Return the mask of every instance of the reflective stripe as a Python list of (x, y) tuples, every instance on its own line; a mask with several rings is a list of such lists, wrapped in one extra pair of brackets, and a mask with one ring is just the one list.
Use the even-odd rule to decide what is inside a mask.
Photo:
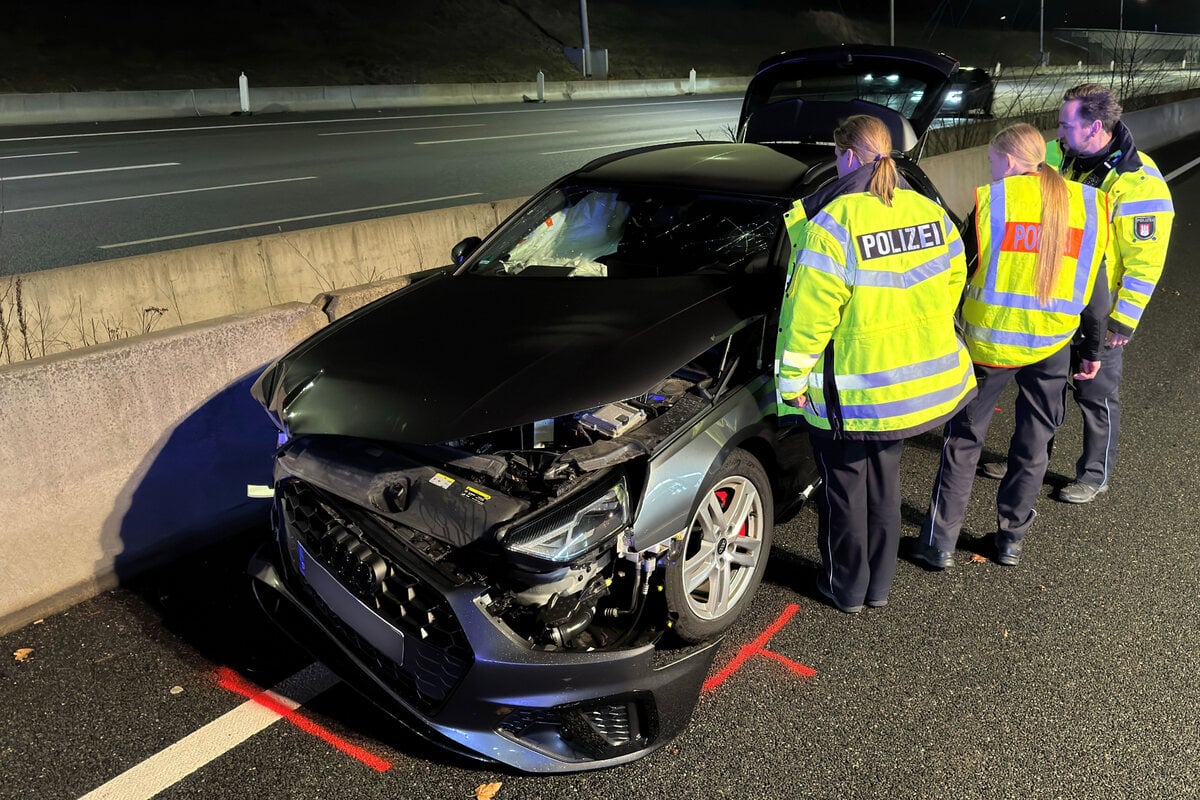
[[(1094, 187), (1084, 186), (1082, 193), (1084, 203), (1085, 217), (1083, 235), (1075, 265), (1075, 281), (1072, 298), (1079, 306), (1080, 311), (1085, 307), (1087, 287), (1094, 270), (1098, 270), (1100, 261), (1096, 257), (1099, 227), (1098, 210), (1099, 192)], [(1105, 220), (1105, 230), (1107, 233), (1107, 220)]]
[(778, 379), (778, 391), (781, 393), (803, 393), (807, 388), (807, 379), (802, 377), (798, 378), (785, 378), (781, 376)]
[(791, 352), (784, 349), (781, 354), (781, 359), (784, 365), (802, 369), (811, 367), (818, 361), (820, 354), (811, 355)]
[(850, 238), (848, 233), (844, 227), (825, 211), (821, 211), (816, 216), (812, 218), (811, 223), (820, 227), (830, 234), (841, 247), (844, 251), (849, 249)]
[(964, 247), (961, 238), (956, 238), (949, 243), (948, 254), (951, 258), (957, 257), (964, 254)]
[(969, 339), (992, 344), (1011, 345), (1036, 349), (1047, 348), (1066, 341), (1071, 337), (1071, 333), (1052, 335), (1037, 335), (1030, 333), (1003, 331), (967, 324), (964, 329)]
[[(989, 291), (970, 284), (967, 288), (967, 296), (971, 299), (988, 305), (1014, 309), (1060, 313), (1074, 315), (1079, 314), (1084, 307), (1084, 303), (1075, 299), (1050, 298), (1046, 306), (1041, 306), (1036, 296), (996, 291)], [(1084, 277), (1084, 290), (1086, 287), (1087, 271), (1081, 271)], [(1077, 285), (1076, 298), (1084, 292)]]
[(797, 258), (797, 262), (801, 265), (832, 276), (848, 284), (849, 280), (845, 266), (829, 255), (805, 249)]
[(996, 282), (999, 271), (998, 267), (1001, 249), (998, 243), (1003, 242), (1007, 219), (1006, 206), (1006, 186), (1004, 180), (991, 184), (992, 207), (989, 211), (990, 219), (990, 241), (992, 245), (987, 267), (986, 280), (986, 288), (990, 291), (996, 291)]
[(899, 272), (859, 269), (853, 279), (854, 285), (884, 288), (906, 289), (915, 285), (950, 269), (951, 263), (948, 254), (944, 253), (904, 272)]
[(1119, 300), (1116, 307), (1116, 313), (1123, 315), (1135, 321), (1139, 321), (1144, 309), (1134, 304), (1124, 300)]
[[(923, 411), (950, 401), (960, 396), (973, 379), (973, 374), (967, 370), (957, 385), (947, 387), (916, 397), (888, 402), (853, 405), (842, 404), (841, 415), (843, 419), (883, 419), (902, 416)], [(821, 416), (825, 416), (823, 404), (817, 404), (821, 409)]]
[(1156, 168), (1144, 165), (1143, 167), (1143, 171), (1145, 174), (1165, 181), (1165, 180), (1161, 172)]
[(839, 390), (868, 389), (884, 387), (904, 382), (933, 376), (959, 366), (959, 355), (957, 351), (944, 356), (894, 369), (862, 374), (835, 375), (835, 380)]
[(1155, 288), (1155, 284), (1148, 281), (1141, 280), (1125, 274), (1122, 279), (1122, 285), (1125, 289), (1148, 296), (1152, 294)]
[(1167, 212), (1173, 213), (1173, 202), (1169, 199), (1152, 199), (1150, 200), (1132, 201), (1119, 203), (1113, 217), (1119, 217)]

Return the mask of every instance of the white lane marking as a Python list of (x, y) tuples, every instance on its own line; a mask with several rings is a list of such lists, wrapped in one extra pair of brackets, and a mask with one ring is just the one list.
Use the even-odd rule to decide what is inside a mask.
[(432, 145), (454, 143), (459, 143), (518, 138), (525, 138), (538, 136), (559, 135), (569, 134), (579, 132), (576, 130), (563, 130), (561, 131), (550, 131), (482, 137), (442, 140), (420, 141), (414, 143), (418, 145)]
[(646, 112), (637, 112), (605, 115), (611, 118), (635, 117), (646, 116), (656, 116), (669, 113), (683, 113), (686, 109), (664, 109), (666, 110), (661, 110)]
[(641, 146), (672, 143), (685, 141), (681, 139), (659, 139), (659, 140), (603, 145), (543, 152), (539, 155), (551, 155), (590, 151), (591, 150), (611, 149), (616, 150)]
[(344, 136), (383, 133), (434, 130), (462, 128), (484, 127), (483, 123), (439, 126), (426, 126), (418, 127), (352, 131), (318, 133), (317, 136)]
[(1175, 178), (1185, 173), (1200, 163), (1200, 158), (1198, 158), (1174, 170), (1170, 173), (1164, 176), (1164, 181), (1169, 182)]
[(249, 228), (293, 222), (393, 208), (479, 196), (481, 191), (463, 194), (409, 201), (352, 209), (279, 219), (184, 233), (104, 245), (99, 245), (97, 249), (111, 249), (142, 244), (186, 238)]
[[(148, 800), (281, 719), (280, 715), (253, 700), (248, 700), (239, 706), (136, 765), (80, 798), (80, 800)], [(335, 685), (339, 679), (320, 663), (314, 663), (268, 690), (275, 700), (293, 711)]]
[(11, 159), (46, 157), (76, 154), (80, 153), (78, 151), (62, 151), (62, 152), (10, 155), (0, 156), (0, 160)]
[(741, 97), (729, 98), (678, 100), (616, 104), (597, 106), (579, 106), (545, 107), (502, 110), (381, 116), (338, 119), (306, 120), (200, 126), (65, 134), (4, 138), (0, 138), (0, 143), (132, 135), (187, 132), (262, 127), (277, 127), (324, 124), (336, 124), (404, 120), (467, 117), (597, 110), (617, 108), (726, 102), (741, 104)]
[(203, 192), (241, 188), (309, 180), (316, 180), (316, 175), (299, 177), (196, 188), (100, 199), (31, 207), (7, 209), (0, 209), (0, 214), (8, 214), (55, 209), (93, 204), (97, 204)]
[(162, 163), (135, 165), (60, 172), (0, 177), (0, 181), (13, 181), (31, 179), (102, 173), (121, 171), (146, 169), (175, 166), (179, 166), (180, 162), (165, 162)]

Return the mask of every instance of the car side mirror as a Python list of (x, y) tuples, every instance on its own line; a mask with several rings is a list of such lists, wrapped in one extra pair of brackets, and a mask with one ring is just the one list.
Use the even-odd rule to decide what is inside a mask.
[(458, 243), (451, 249), (451, 255), (452, 263), (457, 266), (461, 266), (466, 260), (478, 247), (482, 241), (480, 237), (476, 236), (469, 236)]

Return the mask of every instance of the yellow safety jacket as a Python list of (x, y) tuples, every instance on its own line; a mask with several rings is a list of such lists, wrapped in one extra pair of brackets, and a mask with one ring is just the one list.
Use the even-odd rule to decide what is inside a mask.
[(1025, 366), (1043, 360), (1067, 345), (1080, 326), (1080, 316), (1091, 298), (1109, 239), (1107, 195), (1092, 187), (1068, 181), (1069, 209), (1066, 249), (1055, 286), (1045, 307), (1039, 303), (1034, 283), (1043, 208), (1039, 175), (1017, 175), (976, 189), (976, 221), (980, 264), (968, 283), (962, 309), (967, 345), (973, 360), (984, 365), (1007, 367)]
[(1107, 255), (1107, 268), (1113, 304), (1108, 328), (1117, 334), (1131, 335), (1139, 323), (1162, 272), (1174, 218), (1174, 209), (1169, 189), (1155, 162), (1147, 155), (1133, 147), (1132, 138), (1122, 123), (1118, 123), (1114, 133), (1115, 144), (1125, 144), (1127, 151), (1113, 150), (1112, 157), (1088, 172), (1079, 171), (1071, 160), (1064, 161), (1064, 154), (1058, 139), (1047, 144), (1047, 163), (1060, 169), (1069, 181), (1085, 182), (1094, 174), (1106, 173), (1099, 182), (1099, 188), (1108, 193), (1112, 226)]
[[(961, 238), (943, 209), (913, 190), (897, 189), (891, 208), (866, 191), (840, 195), (805, 223), (800, 205), (787, 219), (795, 250), (781, 310), (777, 371), (780, 417), (801, 413), (813, 428), (846, 439), (900, 439), (931, 429), (957, 412), (974, 394), (975, 382), (968, 352), (955, 333), (953, 319), (967, 274)], [(782, 402), (806, 394), (808, 402), (802, 411)]]

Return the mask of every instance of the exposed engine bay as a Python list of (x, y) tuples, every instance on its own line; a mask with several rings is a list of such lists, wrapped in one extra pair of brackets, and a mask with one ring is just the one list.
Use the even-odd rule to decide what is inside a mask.
[[(651, 452), (713, 402), (714, 377), (695, 361), (639, 396), (568, 415), (436, 445), (384, 445), (336, 437), (300, 437), (281, 448), (278, 459), (284, 527), (300, 542), (289, 547), (294, 562), (305, 549), (339, 568), (343, 582), (386, 617), (392, 591), (410, 591), (413, 558), (457, 585), (478, 584), (484, 587), (480, 606), (535, 648), (584, 650), (628, 646), (657, 640), (665, 631), (666, 612), (646, 613), (647, 605), (664, 604), (657, 570), (671, 554), (670, 539), (642, 552), (634, 547), (631, 527)], [(322, 523), (297, 522), (299, 504), (288, 500), (288, 482), (316, 490)], [(715, 349), (717, 373), (729, 356), (727, 343)]]

